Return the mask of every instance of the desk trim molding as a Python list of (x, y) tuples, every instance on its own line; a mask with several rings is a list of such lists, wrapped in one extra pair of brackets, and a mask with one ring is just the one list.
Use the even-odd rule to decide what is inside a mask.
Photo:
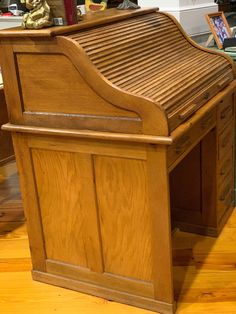
[(39, 127), (19, 125), (16, 125), (9, 123), (2, 125), (2, 129), (6, 131), (17, 132), (36, 134), (45, 135), (54, 135), (68, 137), (73, 137), (88, 138), (108, 140), (123, 141), (143, 143), (158, 144), (167, 145), (171, 145), (173, 141), (172, 141), (171, 137), (159, 136), (146, 135), (138, 134), (129, 134), (105, 132), (92, 131), (88, 130), (81, 130), (63, 129)]

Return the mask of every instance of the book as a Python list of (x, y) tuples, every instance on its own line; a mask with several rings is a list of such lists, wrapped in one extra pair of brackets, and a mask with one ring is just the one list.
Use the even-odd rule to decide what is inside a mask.
[(52, 17), (53, 19), (54, 25), (69, 25), (76, 24), (78, 23), (77, 6), (77, 1), (75, 0), (47, 0), (47, 2), (51, 10)]

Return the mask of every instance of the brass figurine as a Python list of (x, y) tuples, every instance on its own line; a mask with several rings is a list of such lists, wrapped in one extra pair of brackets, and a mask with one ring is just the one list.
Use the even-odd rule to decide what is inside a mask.
[(26, 4), (27, 9), (31, 11), (25, 14), (24, 13), (22, 25), (23, 28), (32, 29), (40, 29), (40, 28), (52, 26), (53, 24), (52, 18), (50, 12), (50, 8), (46, 1), (47, 0), (26, 0), (25, 4)]

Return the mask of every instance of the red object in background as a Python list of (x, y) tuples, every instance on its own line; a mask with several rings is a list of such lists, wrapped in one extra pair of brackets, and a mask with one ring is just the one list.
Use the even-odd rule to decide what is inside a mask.
[(7, 13), (3, 13), (2, 16), (12, 16), (14, 15), (10, 12), (5, 12)]
[(78, 23), (77, 14), (77, 6), (76, 8), (77, 1), (75, 0), (64, 0), (65, 11), (66, 15), (67, 25), (71, 25), (76, 24)]

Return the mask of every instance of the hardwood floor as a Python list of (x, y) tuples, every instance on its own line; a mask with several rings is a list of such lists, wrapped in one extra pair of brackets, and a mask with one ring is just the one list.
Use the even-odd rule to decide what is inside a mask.
[[(33, 281), (30, 274), (31, 266), (30, 255), (26, 228), (21, 211), (17, 177), (15, 164), (12, 163), (4, 167), (0, 167), (0, 204), (3, 212), (4, 203), (6, 204), (5, 208), (14, 208), (8, 204), (19, 204), (18, 208), (11, 217), (15, 217), (13, 222), (1, 220), (0, 225), (0, 312), (4, 314), (50, 314), (54, 313), (61, 314), (121, 314), (147, 314), (153, 312), (109, 301), (72, 291)], [(236, 314), (236, 208), (218, 239), (176, 231), (173, 236), (174, 276), (174, 282), (176, 297), (178, 301), (177, 314)]]

